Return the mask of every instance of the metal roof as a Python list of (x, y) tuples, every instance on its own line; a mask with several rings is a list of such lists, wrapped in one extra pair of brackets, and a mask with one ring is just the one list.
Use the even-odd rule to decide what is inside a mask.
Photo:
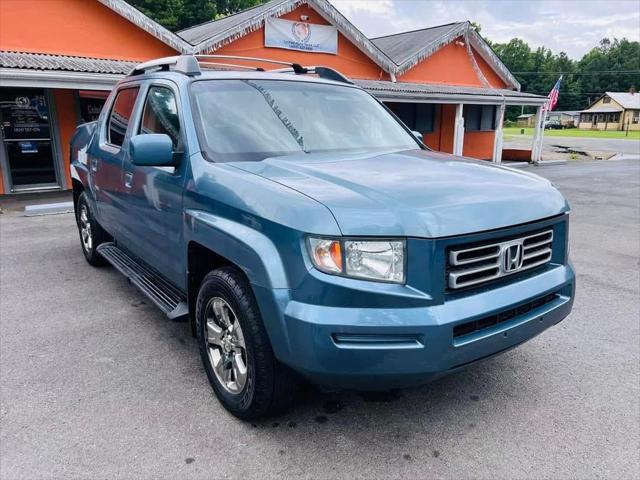
[(213, 20), (178, 31), (176, 34), (192, 45), (196, 45), (208, 39), (235, 27), (264, 13), (273, 8), (289, 2), (291, 0), (273, 0), (222, 18), (217, 20)]
[(214, 20), (179, 31), (177, 35), (192, 45), (193, 52), (213, 51), (230, 42), (262, 27), (267, 17), (278, 17), (290, 12), (302, 4), (307, 4), (330, 23), (336, 26), (343, 35), (392, 76), (403, 74), (447, 44), (460, 37), (464, 37), (468, 50), (471, 46), (494, 70), (508, 85), (519, 91), (520, 84), (483, 38), (476, 31), (468, 21), (454, 23), (372, 39), (368, 39), (327, 0), (271, 0), (271, 1), (218, 20)]
[(191, 45), (178, 36), (150, 18), (124, 0), (97, 0), (102, 4), (159, 40), (177, 51), (183, 53), (189, 53), (191, 50)]
[(563, 111), (555, 110), (557, 111), (552, 111), (547, 114), (551, 115), (556, 114), (571, 116), (576, 116), (580, 114), (582, 112), (580, 111)]
[(458, 86), (439, 84), (395, 82), (376, 80), (362, 80), (354, 79), (353, 82), (376, 96), (389, 100), (397, 99), (402, 100), (428, 100), (453, 103), (461, 102), (466, 103), (485, 103), (500, 104), (503, 100), (508, 104), (522, 105), (520, 104), (540, 105), (544, 104), (548, 98), (542, 96), (505, 89), (500, 89), (465, 86)]
[(307, 4), (323, 17), (327, 22), (335, 26), (339, 32), (384, 70), (393, 74), (396, 64), (387, 56), (342, 15), (328, 0), (273, 0), (263, 4), (220, 19), (214, 20), (179, 31), (177, 35), (192, 45), (191, 50), (194, 53), (211, 52), (262, 27), (267, 17), (279, 17), (294, 10), (303, 4)]
[(0, 67), (16, 69), (47, 70), (112, 74), (127, 74), (139, 62), (117, 60), (46, 54), (19, 52), (14, 52), (0, 51)]
[(621, 105), (625, 109), (640, 109), (640, 94), (636, 93), (624, 92), (605, 92), (606, 95), (610, 97), (616, 102)]
[[(439, 50), (446, 45), (451, 43), (457, 39), (462, 39), (462, 46), (466, 47), (469, 55), (479, 54), (503, 80), (507, 86), (520, 90), (520, 85), (508, 68), (496, 54), (489, 45), (478, 33), (469, 21), (446, 24), (434, 27), (391, 35), (372, 39), (373, 43), (392, 59), (396, 65), (395, 74), (400, 75), (406, 72)], [(478, 66), (473, 65), (483, 83), (488, 84)]]
[(424, 29), (400, 33), (371, 39), (372, 42), (378, 47), (398, 65), (401, 65), (410, 59), (418, 51), (441, 38), (451, 31), (456, 31), (466, 24), (466, 22), (457, 22)]
[(584, 110), (580, 113), (618, 113), (623, 111), (623, 109), (621, 108), (612, 107), (608, 106), (600, 106), (598, 107), (593, 108), (585, 110)]

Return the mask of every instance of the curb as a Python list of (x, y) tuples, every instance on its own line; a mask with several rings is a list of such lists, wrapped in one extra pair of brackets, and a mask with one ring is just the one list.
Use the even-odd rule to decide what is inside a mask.
[(544, 166), (559, 165), (563, 165), (568, 163), (568, 161), (563, 159), (559, 159), (555, 160), (542, 160), (534, 163), (535, 166)]
[(29, 205), (24, 207), (24, 215), (27, 217), (43, 215), (57, 214), (73, 212), (74, 208), (73, 206), (73, 202), (61, 202), (59, 203), (54, 203), (35, 205)]

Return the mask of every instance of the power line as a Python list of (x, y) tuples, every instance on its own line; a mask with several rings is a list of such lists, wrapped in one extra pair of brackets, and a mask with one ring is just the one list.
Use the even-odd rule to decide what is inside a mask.
[[(563, 93), (565, 95), (590, 96), (599, 96), (604, 94), (604, 92), (595, 93), (597, 92), (589, 93), (588, 91), (587, 93), (577, 92), (562, 92), (561, 90), (560, 94), (562, 97)], [(526, 93), (528, 93), (540, 95), (548, 95), (549, 92), (535, 91), (526, 90), (525, 94)]]
[(579, 72), (551, 72), (539, 71), (517, 72), (511, 72), (512, 74), (525, 75), (589, 75), (612, 74), (640, 74), (640, 70), (609, 70), (607, 71), (601, 71)]

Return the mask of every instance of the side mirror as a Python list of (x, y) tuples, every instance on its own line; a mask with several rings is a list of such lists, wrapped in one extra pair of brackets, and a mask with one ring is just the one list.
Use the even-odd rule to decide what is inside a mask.
[(130, 141), (129, 152), (131, 161), (134, 165), (141, 166), (176, 166), (173, 156), (173, 146), (171, 138), (165, 134), (142, 134), (133, 136)]
[(416, 139), (417, 139), (422, 143), (424, 143), (424, 139), (422, 133), (421, 133), (417, 131), (412, 131), (412, 133)]

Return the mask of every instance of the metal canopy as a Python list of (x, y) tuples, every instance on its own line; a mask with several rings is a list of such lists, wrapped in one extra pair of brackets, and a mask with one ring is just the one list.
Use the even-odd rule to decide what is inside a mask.
[(444, 103), (455, 104), (460, 103), (483, 104), (503, 104), (503, 100), (506, 105), (524, 105), (539, 106), (547, 102), (547, 97), (505, 89), (501, 89), (477, 87), (455, 86), (439, 84), (396, 82), (373, 80), (359, 80), (355, 79), (354, 83), (381, 99), (389, 101), (428, 103)]
[(116, 60), (60, 55), (0, 51), (0, 86), (5, 87), (71, 88), (78, 89), (111, 90), (114, 84), (135, 66), (135, 62)]

